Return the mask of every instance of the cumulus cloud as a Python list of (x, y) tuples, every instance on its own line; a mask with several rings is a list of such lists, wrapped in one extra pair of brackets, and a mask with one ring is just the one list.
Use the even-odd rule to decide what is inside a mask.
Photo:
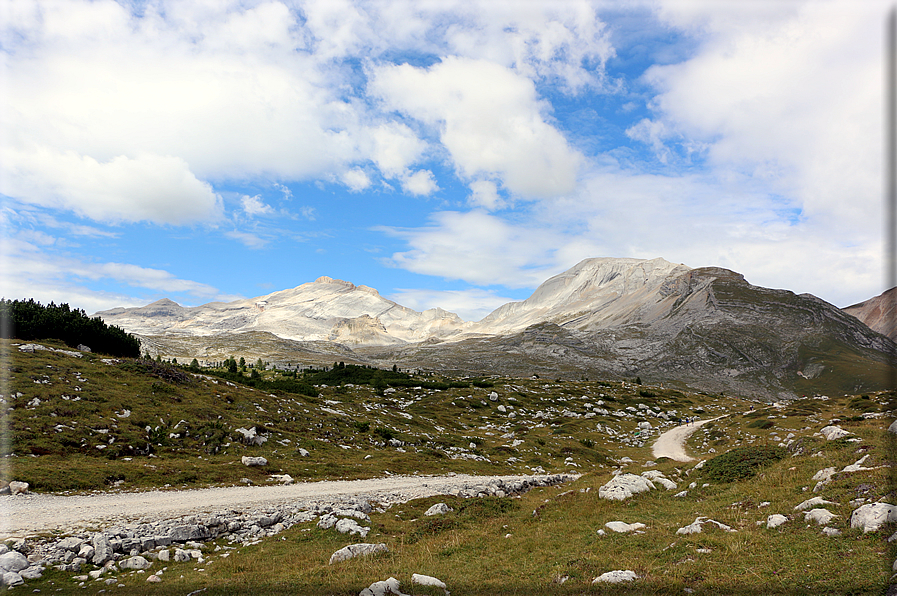
[(428, 170), (420, 170), (413, 173), (409, 173), (401, 177), (401, 184), (402, 188), (406, 193), (418, 196), (428, 196), (439, 189), (436, 183), (435, 178), (432, 172)]
[(503, 199), (499, 196), (497, 186), (494, 182), (486, 180), (477, 180), (469, 184), (471, 191), (468, 201), (473, 207), (481, 207), (489, 211), (493, 211), (502, 207), (505, 205)]
[(118, 156), (104, 162), (73, 152), (60, 152), (44, 147), (28, 151), (16, 151), (4, 146), (0, 153), (3, 157), (4, 174), (0, 179), (0, 192), (26, 203), (72, 211), (95, 220), (118, 222), (147, 221), (174, 224), (182, 224), (218, 218), (221, 212), (221, 200), (208, 183), (198, 180), (183, 160), (176, 157), (142, 154), (133, 158)]
[(357, 168), (343, 172), (340, 178), (343, 184), (347, 186), (352, 192), (360, 192), (371, 186), (371, 181), (368, 175), (362, 170), (358, 168)]
[(569, 146), (563, 135), (546, 121), (546, 104), (539, 101), (532, 81), (503, 66), (490, 62), (449, 57), (428, 68), (418, 68), (408, 64), (379, 66), (372, 72), (371, 91), (383, 99), (387, 106), (438, 129), (440, 139), (461, 177), (470, 179), (483, 175), (499, 178), (509, 191), (530, 197), (546, 197), (571, 192), (575, 186), (582, 155)]

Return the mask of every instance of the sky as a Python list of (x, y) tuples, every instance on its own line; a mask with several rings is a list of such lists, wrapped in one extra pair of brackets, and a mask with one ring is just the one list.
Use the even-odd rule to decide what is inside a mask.
[(186, 306), (260, 296), (327, 276), (373, 287), (384, 296), (418, 311), (438, 306), (475, 321), (507, 301), (524, 299), (544, 280), (592, 257), (662, 258), (693, 267), (715, 266), (736, 270), (756, 285), (810, 293), (843, 308), (884, 291), (883, 156), (884, 30), (889, 1), (587, 0), (4, 0), (0, 5), (0, 260), (3, 297), (70, 304), (89, 313), (168, 298)]

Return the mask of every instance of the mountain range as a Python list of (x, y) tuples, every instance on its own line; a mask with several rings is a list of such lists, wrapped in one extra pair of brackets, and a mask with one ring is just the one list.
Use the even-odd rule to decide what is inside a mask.
[(438, 308), (417, 312), (382, 297), (375, 289), (326, 277), (286, 290), (251, 299), (186, 308), (164, 299), (140, 308), (121, 308), (95, 313), (106, 321), (139, 336), (146, 350), (169, 357), (211, 360), (237, 354), (282, 365), (331, 363), (335, 360), (465, 374), (545, 375), (549, 377), (640, 378), (647, 382), (680, 384), (699, 389), (775, 400), (808, 393), (861, 391), (887, 387), (893, 375), (896, 343), (861, 321), (867, 311), (887, 321), (881, 307), (863, 309), (863, 304), (844, 311), (814, 296), (753, 286), (736, 272), (716, 267), (692, 268), (661, 259), (593, 258), (545, 281), (528, 299), (503, 305), (478, 322), (466, 322), (453, 313)]

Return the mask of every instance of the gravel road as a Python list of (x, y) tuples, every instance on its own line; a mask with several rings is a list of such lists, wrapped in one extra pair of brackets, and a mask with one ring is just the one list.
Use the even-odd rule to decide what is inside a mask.
[(685, 452), (685, 443), (687, 439), (703, 425), (721, 418), (725, 415), (716, 418), (698, 421), (693, 422), (687, 425), (680, 425), (660, 435), (652, 448), (652, 454), (654, 458), (666, 457), (676, 461), (685, 462), (695, 461)]
[(55, 530), (70, 532), (86, 528), (103, 527), (128, 521), (158, 521), (195, 513), (268, 507), (286, 504), (299, 506), (338, 502), (349, 499), (363, 499), (375, 502), (399, 502), (441, 494), (448, 494), (453, 488), (461, 489), (499, 479), (505, 482), (526, 479), (532, 476), (455, 476), (394, 476), (364, 480), (311, 482), (280, 486), (245, 486), (186, 490), (107, 493), (78, 496), (35, 494), (0, 497), (0, 539), (19, 537)]

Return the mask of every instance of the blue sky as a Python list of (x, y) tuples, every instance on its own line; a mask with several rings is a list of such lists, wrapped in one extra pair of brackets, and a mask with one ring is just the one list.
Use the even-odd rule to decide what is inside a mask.
[(882, 66), (885, 1), (685, 1), (492, 0), (126, 1), (6, 0), (0, 13), (0, 181), (3, 296), (70, 303), (91, 313), (116, 306), (140, 306), (166, 296), (186, 305), (261, 295), (306, 283), (324, 275), (374, 287), (384, 295), (417, 310), (440, 306), (475, 321), (508, 300), (525, 299), (540, 282), (588, 257), (652, 258), (737, 270), (754, 284), (810, 293), (843, 307), (882, 292)]

